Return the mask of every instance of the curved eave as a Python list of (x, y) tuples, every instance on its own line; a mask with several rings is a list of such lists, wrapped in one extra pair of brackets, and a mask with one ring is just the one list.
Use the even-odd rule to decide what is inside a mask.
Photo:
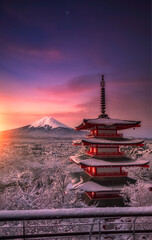
[(91, 180), (78, 186), (78, 188), (79, 188), (84, 191), (87, 192), (117, 192), (121, 191), (121, 190), (124, 186), (125, 185), (130, 183), (134, 183), (137, 181), (133, 179), (128, 177), (123, 178), (121, 182), (119, 178), (118, 179), (114, 178), (109, 181), (98, 181), (100, 182), (91, 181)]
[(82, 145), (80, 144), (87, 145), (109, 145), (110, 148), (110, 146), (112, 147), (113, 145), (117, 145), (119, 146), (124, 145), (139, 146), (141, 145), (142, 147), (142, 142), (143, 144), (144, 140), (134, 140), (118, 141), (104, 139), (92, 138), (90, 139), (86, 139), (73, 141), (73, 144), (76, 145)]
[(149, 163), (149, 161), (147, 160), (134, 160), (127, 158), (129, 159), (125, 158), (128, 160), (124, 160), (125, 162), (124, 161), (123, 163), (123, 158), (121, 162), (119, 161), (120, 162), (116, 162), (106, 161), (101, 159), (101, 160), (93, 158), (90, 158), (82, 160), (80, 157), (70, 156), (72, 157), (70, 157), (72, 161), (79, 165), (81, 165), (82, 168), (91, 167), (89, 166), (94, 167), (135, 167), (139, 166), (144, 167), (148, 165)]
[(75, 127), (75, 130), (82, 130), (87, 129), (87, 127), (83, 125), (83, 124), (82, 122), (79, 126)]
[(96, 122), (92, 123), (87, 122), (91, 119), (84, 119), (82, 123), (76, 127), (75, 126), (75, 130), (84, 130), (92, 128), (94, 126), (102, 126), (106, 127), (104, 126), (111, 127), (116, 127), (117, 130), (120, 130), (130, 128), (140, 127), (140, 125), (141, 121), (128, 121), (127, 123), (127, 120), (123, 120), (125, 121), (121, 123), (120, 122), (116, 123), (110, 123), (112, 124), (108, 123), (107, 124), (105, 123), (100, 123)]
[(111, 192), (115, 191), (116, 192), (120, 192), (124, 185), (112, 187), (110, 186), (105, 186), (101, 184), (93, 182), (94, 181), (89, 181), (85, 183), (83, 183), (83, 184), (79, 186), (79, 190), (80, 189), (86, 192)]
[[(130, 184), (128, 183), (132, 183), (135, 184), (136, 180), (132, 179), (127, 177), (126, 182), (122, 182), (118, 184), (118, 183), (114, 185), (114, 184), (105, 185), (104, 182), (98, 183), (93, 181), (89, 181), (78, 186), (78, 188), (84, 191), (85, 192), (90, 192), (90, 193), (94, 192), (94, 193), (98, 192), (102, 192), (106, 193), (104, 192), (111, 193), (118, 192), (118, 193), (122, 190), (124, 186)], [(152, 183), (144, 183), (145, 187), (151, 191), (152, 191)]]
[(115, 124), (107, 126), (106, 124), (89, 124), (83, 125), (83, 122), (82, 124), (76, 127), (75, 126), (75, 130), (85, 130), (90, 129), (95, 126), (98, 125), (98, 126), (102, 126), (106, 127), (104, 126), (111, 127), (116, 127), (117, 130), (122, 130), (130, 128), (140, 127), (142, 125), (138, 124)]

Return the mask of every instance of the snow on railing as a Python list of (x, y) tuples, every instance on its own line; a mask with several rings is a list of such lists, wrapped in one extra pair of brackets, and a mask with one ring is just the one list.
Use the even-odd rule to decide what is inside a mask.
[[(152, 217), (152, 207), (127, 207), (119, 208), (121, 207), (113, 208), (88, 208), (66, 209), (58, 209), (50, 210), (52, 209), (36, 210), (10, 210), (0, 211), (0, 239), (21, 239), (38, 238), (40, 239), (46, 237), (52, 238), (57, 237), (83, 236), (83, 239), (93, 239), (91, 238), (94, 234), (100, 240), (102, 236), (109, 235), (107, 236), (115, 235), (119, 236), (125, 234), (132, 236), (134, 240), (136, 235), (144, 236), (144, 234), (152, 234), (152, 224), (149, 217)], [(146, 219), (146, 223), (142, 220), (137, 222), (137, 219)], [(120, 223), (120, 217), (123, 217), (123, 223), (122, 218)]]

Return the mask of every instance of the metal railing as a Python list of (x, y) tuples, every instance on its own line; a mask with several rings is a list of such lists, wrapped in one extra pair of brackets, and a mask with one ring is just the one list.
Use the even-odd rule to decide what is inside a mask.
[(152, 234), (152, 220), (148, 217), (152, 217), (152, 207), (125, 207), (121, 208), (88, 208), (66, 209), (58, 209), (52, 210), (48, 209), (44, 210), (16, 210), (0, 211), (0, 239), (41, 239), (47, 238), (50, 239), (55, 239), (68, 238), (74, 236), (78, 239), (83, 236), (83, 239), (91, 239), (95, 236), (100, 240), (104, 236), (121, 235), (126, 234), (131, 236), (133, 240), (138, 239), (139, 234), (142, 235), (148, 235)]

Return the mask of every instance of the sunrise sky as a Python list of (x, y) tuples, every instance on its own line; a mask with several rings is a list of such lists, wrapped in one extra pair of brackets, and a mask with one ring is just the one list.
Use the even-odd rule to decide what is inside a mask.
[(0, 47), (0, 130), (11, 129), (27, 125), (45, 116), (51, 116), (64, 123), (73, 127), (81, 123), (83, 118), (96, 118), (100, 113), (100, 92), (99, 85), (101, 72), (105, 75), (106, 86), (107, 112), (110, 117), (128, 120), (142, 120), (142, 127), (133, 132), (133, 135), (144, 137), (152, 137), (152, 107), (150, 69), (151, 71), (150, 54), (150, 0), (0, 0)]

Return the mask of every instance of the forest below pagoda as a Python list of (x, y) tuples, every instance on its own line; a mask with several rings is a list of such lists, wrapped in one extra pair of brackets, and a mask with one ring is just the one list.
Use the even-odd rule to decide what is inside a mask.
[[(82, 193), (78, 190), (77, 186), (83, 182), (84, 174), (82, 170), (76, 165), (70, 161), (70, 155), (83, 155), (85, 150), (80, 147), (72, 146), (71, 140), (51, 140), (53, 141), (42, 140), (36, 143), (28, 140), (20, 142), (19, 141), (1, 142), (0, 155), (1, 153), (0, 169), (1, 173), (0, 178), (0, 203), (1, 201), (0, 210), (30, 209), (59, 208), (67, 208), (88, 207), (82, 200)], [(151, 183), (152, 175), (151, 163), (149, 168), (133, 167), (127, 169), (129, 176), (136, 179), (137, 181), (136, 185), (125, 186), (122, 193), (127, 204), (131, 206), (148, 206), (152, 205), (152, 192), (148, 191), (147, 186), (142, 182)], [(143, 147), (123, 147), (127, 156), (134, 158), (152, 159), (152, 141), (147, 141)], [(129, 198), (131, 202), (127, 202)]]

